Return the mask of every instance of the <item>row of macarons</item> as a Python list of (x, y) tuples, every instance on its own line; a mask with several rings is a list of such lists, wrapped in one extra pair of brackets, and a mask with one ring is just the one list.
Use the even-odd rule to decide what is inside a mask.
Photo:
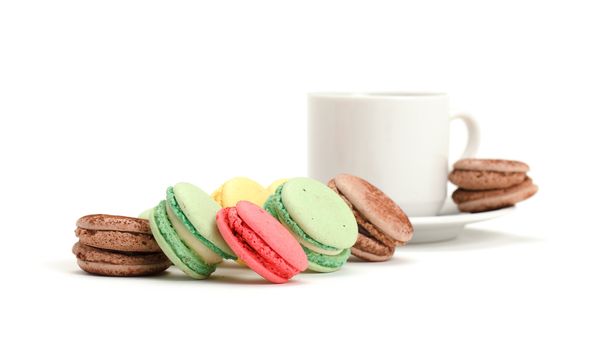
[[(317, 272), (331, 272), (339, 270), (346, 262), (351, 254), (365, 261), (385, 261), (392, 257), (395, 247), (407, 243), (412, 237), (413, 229), (408, 217), (394, 201), (366, 180), (349, 174), (340, 174), (325, 184), (309, 178), (297, 178), (276, 181), (266, 188), (247, 178), (235, 178), (228, 181), (210, 195), (193, 184), (183, 182), (167, 188), (165, 198), (152, 208), (142, 213), (139, 218), (147, 220), (154, 240), (168, 260), (190, 277), (197, 279), (207, 279), (223, 260), (238, 260), (271, 282), (282, 283), (306, 269)], [(77, 234), (81, 241), (73, 248), (82, 268), (89, 272), (105, 274), (88, 268), (84, 249), (99, 249), (99, 247), (88, 247), (92, 240), (85, 240), (84, 219), (77, 223)], [(153, 259), (158, 267), (154, 272), (165, 269), (157, 256)], [(114, 231), (99, 225), (96, 232)], [(130, 257), (146, 253), (129, 252)], [(142, 235), (147, 233), (142, 231), (131, 234)], [(146, 254), (161, 254), (150, 251)], [(123, 264), (127, 259), (119, 259)]]

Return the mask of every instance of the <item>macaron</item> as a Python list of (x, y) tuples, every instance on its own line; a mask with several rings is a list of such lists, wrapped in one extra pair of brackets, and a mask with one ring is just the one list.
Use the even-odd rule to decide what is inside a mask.
[[(247, 177), (235, 177), (227, 181), (213, 192), (212, 196), (215, 201), (223, 208), (236, 206), (237, 203), (242, 200), (249, 201), (261, 207), (269, 196), (274, 193), (274, 192), (278, 186), (286, 181), (286, 179), (280, 179), (275, 181), (266, 188), (261, 185), (257, 182)], [(236, 259), (238, 264), (245, 265), (240, 259)]]
[(329, 272), (338, 270), (342, 267), (350, 255), (351, 247), (355, 244), (358, 234), (358, 226), (351, 210), (340, 196), (324, 184), (309, 178), (294, 178), (279, 186), (274, 194), (270, 196), (264, 205), (264, 209), (277, 219), (291, 232), (301, 245), (307, 257), (309, 270), (320, 272)]
[(161, 249), (176, 266), (189, 276), (196, 279), (206, 279), (215, 271), (217, 265), (224, 259), (236, 259), (235, 255), (219, 233), (215, 220), (216, 214), (221, 208), (208, 194), (192, 184), (186, 183), (179, 183), (173, 187), (169, 187), (166, 192), (166, 200), (161, 201), (154, 209), (146, 213), (149, 217), (152, 232), (155, 239)]
[(160, 249), (153, 237), (147, 220), (122, 216), (98, 214), (84, 216), (77, 221), (77, 226), (75, 233), (78, 238), (80, 243), (93, 247), (118, 251), (135, 252), (160, 252)]
[(274, 192), (278, 186), (286, 181), (286, 179), (281, 179), (274, 181), (269, 187), (264, 187), (257, 182), (247, 177), (236, 177), (227, 181), (212, 193), (212, 197), (223, 208), (236, 206), (237, 203), (242, 200), (249, 201), (260, 206), (261, 207), (269, 196), (274, 193)]
[(528, 176), (524, 181), (516, 185), (507, 188), (488, 190), (483, 190), (479, 191), (459, 189), (453, 192), (452, 197), (453, 201), (457, 204), (460, 211), (465, 212), (480, 212), (498, 209), (506, 207), (512, 206), (531, 197), (537, 192), (538, 188)]
[(157, 274), (166, 270), (171, 264), (163, 253), (131, 253), (96, 248), (78, 242), (73, 245), (72, 251), (77, 258), (77, 262), (80, 268), (88, 273), (105, 276), (115, 276), (120, 277), (141, 276)]
[(294, 276), (308, 267), (308, 260), (300, 245), (290, 232), (271, 215), (255, 204), (247, 201), (239, 201), (235, 207), (224, 208), (217, 213), (216, 220), (221, 234), (230, 247), (243, 262), (257, 273), (269, 281), (275, 283), (285, 283)]
[(408, 217), (396, 203), (378, 188), (362, 178), (348, 174), (339, 174), (328, 182), (328, 186), (341, 196), (351, 209), (358, 225), (359, 234), (356, 243), (351, 249), (351, 253), (362, 260), (374, 262), (385, 261), (392, 257), (396, 247), (407, 243), (413, 237), (413, 228)]
[(77, 222), (76, 234), (79, 240), (73, 247), (72, 251), (76, 256), (79, 267), (89, 273), (107, 276), (141, 276), (159, 273), (167, 269), (171, 264), (162, 252), (152, 235), (148, 221), (143, 219), (123, 216), (100, 214), (94, 214), (81, 217)]
[(454, 170), (449, 175), (449, 180), (454, 184), (461, 188), (469, 190), (483, 190), (507, 188), (522, 183), (526, 178), (526, 173), (529, 169), (528, 165), (520, 161), (496, 159), (481, 159), (470, 158), (457, 161), (453, 166)]

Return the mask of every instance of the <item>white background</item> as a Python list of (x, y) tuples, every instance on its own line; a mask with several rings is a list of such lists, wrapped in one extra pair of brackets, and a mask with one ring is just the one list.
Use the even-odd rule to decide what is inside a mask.
[[(79, 1), (4, 1), (0, 3), (0, 132), (2, 194), (2, 227), (1, 348), (49, 347), (107, 349), (112, 347), (167, 348), (207, 348), (249, 346), (328, 348), (358, 345), (375, 348), (610, 348), (611, 307), (609, 181), (612, 56), (610, 49), (611, 13), (603, 1), (525, 1), (321, 2), (258, 1), (205, 3), (201, 1)], [(468, 111), (479, 119), (483, 135), (480, 156), (519, 159), (529, 163), (540, 192), (508, 217), (469, 227), (457, 241), (401, 248), (391, 262), (378, 264), (351, 263), (335, 274), (303, 274), (287, 285), (270, 285), (248, 270), (222, 266), (210, 281), (190, 281), (176, 271), (157, 278), (116, 279), (95, 277), (79, 272), (70, 249), (75, 240), (74, 223), (79, 216), (97, 212), (134, 215), (162, 200), (166, 186), (188, 180), (210, 192), (230, 176), (247, 175), (265, 184), (277, 178), (306, 174), (305, 92), (330, 91), (444, 91), (450, 94), (454, 111)], [(453, 155), (458, 155), (464, 136), (460, 124), (453, 126)]]

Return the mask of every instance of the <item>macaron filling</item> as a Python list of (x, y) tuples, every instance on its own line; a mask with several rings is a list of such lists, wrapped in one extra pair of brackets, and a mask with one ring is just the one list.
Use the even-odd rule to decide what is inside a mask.
[(296, 274), (299, 273), (299, 269), (292, 266), (282, 257), (277, 253), (245, 222), (240, 218), (235, 207), (231, 207), (223, 209), (221, 214), (232, 231), (233, 234), (239, 242), (250, 254), (254, 258), (269, 271), (282, 278), (289, 279)]
[(358, 233), (367, 239), (372, 241), (377, 244), (381, 246), (390, 249), (392, 249), (396, 246), (392, 245), (388, 245), (383, 242), (376, 237), (371, 234), (367, 229), (360, 225), (358, 225)]
[[(269, 197), (264, 205), (264, 209), (270, 213), (274, 217), (282, 223), (293, 233), (297, 236), (298, 240), (303, 240), (316, 247), (326, 251), (330, 251), (329, 254), (338, 254), (338, 248), (323, 244), (313, 239), (304, 231), (300, 227), (291, 217), (282, 202), (281, 195), (284, 185), (284, 183), (278, 187), (273, 195)], [(304, 244), (302, 244), (303, 248)]]
[(79, 237), (79, 241), (89, 246), (106, 249), (121, 251), (150, 252), (158, 252), (161, 250), (150, 233), (145, 234), (141, 233), (105, 230), (90, 230), (77, 227), (75, 231), (77, 237)]
[(223, 261), (223, 258), (211, 250), (193, 235), (176, 215), (167, 202), (166, 203), (166, 210), (169, 220), (180, 239), (196, 254), (200, 257), (200, 259), (208, 264), (217, 264)]
[[(153, 233), (159, 233), (167, 245), (171, 250), (171, 252), (166, 252), (171, 260), (177, 259), (189, 269), (198, 274), (204, 276), (208, 276), (214, 272), (217, 266), (213, 265), (210, 265), (202, 261), (189, 247), (184, 244), (174, 229), (166, 213), (166, 201), (161, 201), (158, 206), (154, 209), (153, 217), (154, 221)], [(160, 247), (165, 248), (160, 243)]]
[(377, 241), (386, 246), (390, 247), (394, 247), (398, 245), (402, 245), (404, 243), (389, 236), (385, 234), (382, 230), (372, 223), (366, 219), (364, 215), (360, 213), (357, 209), (353, 210), (356, 219), (358, 223), (358, 233), (366, 236)]
[(358, 251), (365, 253), (370, 254), (381, 257), (386, 257), (390, 258), (393, 254), (395, 250), (395, 246), (390, 246), (386, 245), (378, 240), (367, 232), (362, 226), (358, 226), (359, 230), (359, 236), (355, 245), (351, 248), (353, 252)]
[(213, 243), (200, 234), (189, 220), (180, 207), (175, 197), (173, 187), (168, 187), (167, 192), (167, 200), (168, 204), (172, 211), (180, 220), (183, 224), (194, 237), (211, 250), (218, 255), (226, 259), (236, 260), (236, 256), (231, 255), (225, 252), (218, 247)]

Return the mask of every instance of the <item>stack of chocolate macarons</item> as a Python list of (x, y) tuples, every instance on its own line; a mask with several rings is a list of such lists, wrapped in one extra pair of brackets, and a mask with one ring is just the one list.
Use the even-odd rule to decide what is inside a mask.
[(153, 237), (147, 220), (122, 216), (98, 214), (81, 217), (77, 222), (76, 235), (79, 239), (72, 249), (77, 258), (78, 265), (85, 271), (93, 274), (109, 276), (139, 276), (157, 274), (167, 269), (171, 264), (167, 257), (161, 252), (160, 248)]
[(521, 201), (528, 199), (536, 193), (538, 188), (527, 174), (529, 166), (522, 162), (512, 160), (490, 159), (471, 159), (461, 159), (453, 165), (454, 169), (449, 175), (449, 180), (459, 188), (452, 194), (453, 201), (457, 204), (460, 211), (465, 212), (483, 212), (512, 206)]

